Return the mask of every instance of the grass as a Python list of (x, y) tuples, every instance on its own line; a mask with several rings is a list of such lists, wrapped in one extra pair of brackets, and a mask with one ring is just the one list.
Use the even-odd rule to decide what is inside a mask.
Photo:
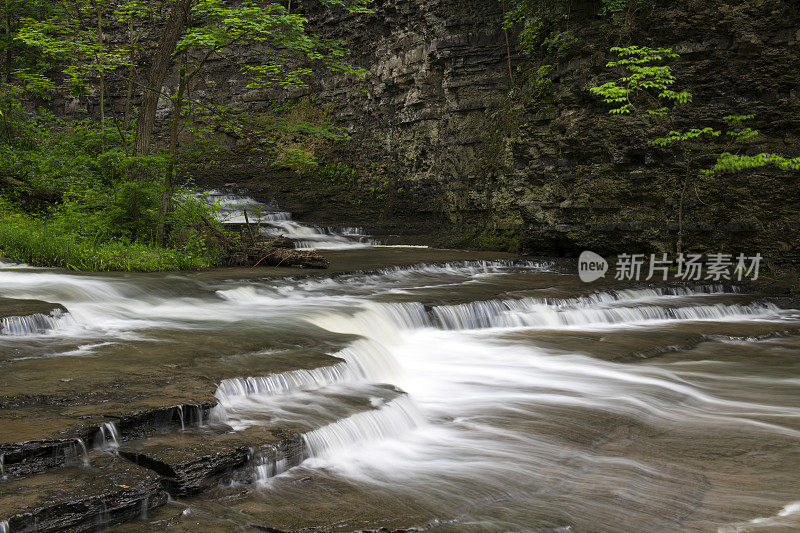
[(172, 270), (190, 270), (215, 266), (219, 259), (218, 255), (209, 251), (199, 251), (188, 248), (170, 248), (154, 245), (113, 240), (100, 243), (89, 242), (87, 238), (78, 234), (68, 233), (44, 221), (32, 219), (23, 215), (6, 213), (0, 216), (0, 254), (12, 260), (38, 266), (60, 267), (75, 270), (98, 271), (131, 271), (150, 272)]

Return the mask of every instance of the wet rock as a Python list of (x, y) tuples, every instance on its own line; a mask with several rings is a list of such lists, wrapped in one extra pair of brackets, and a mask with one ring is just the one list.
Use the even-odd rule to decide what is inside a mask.
[(52, 439), (48, 440), (32, 441), (20, 443), (0, 445), (0, 471), (3, 477), (20, 477), (42, 472), (46, 470), (80, 462), (86, 453), (86, 446), (83, 440), (76, 439)]
[(59, 304), (35, 300), (0, 298), (0, 335), (25, 335), (40, 334), (70, 323), (71, 319), (65, 307)]
[(99, 424), (90, 420), (84, 425), (77, 425), (63, 431), (64, 438), (34, 440), (17, 443), (0, 443), (0, 463), (2, 474), (7, 477), (21, 477), (68, 465), (80, 463), (89, 449), (105, 445), (100, 439), (111, 430), (109, 424), (117, 434), (114, 438), (121, 440), (129, 440), (199, 425), (208, 417), (208, 411), (215, 405), (214, 401), (195, 404), (185, 404), (144, 410), (114, 417), (107, 417), (110, 421)]
[(0, 521), (7, 520), (11, 532), (34, 532), (43, 533), (61, 531), (79, 532), (100, 530), (146, 515), (148, 511), (166, 503), (167, 497), (156, 474), (122, 459), (106, 454), (93, 454), (90, 467), (68, 467), (49, 471), (45, 474), (3, 482), (2, 487), (4, 496), (0, 501)]
[(27, 316), (36, 314), (49, 315), (54, 311), (58, 311), (65, 314), (68, 310), (61, 304), (37, 300), (8, 298), (0, 297), (0, 319), (15, 316)]
[[(302, 459), (302, 442), (299, 433), (272, 431), (260, 426), (236, 433), (214, 434), (214, 430), (200, 430), (173, 435), (164, 435), (126, 444), (117, 452), (123, 457), (137, 464), (150, 469), (162, 476), (163, 487), (174, 497), (194, 495), (209, 489), (224, 479), (235, 478), (239, 481), (252, 481), (252, 471), (260, 465), (270, 469), (281, 459), (285, 468), (298, 464)], [(245, 472), (240, 472), (247, 466), (253, 466)]]
[(117, 427), (125, 440), (140, 438), (150, 435), (201, 425), (207, 419), (210, 409), (217, 405), (213, 400), (194, 404), (184, 404), (143, 410), (133, 413), (120, 415), (116, 421)]

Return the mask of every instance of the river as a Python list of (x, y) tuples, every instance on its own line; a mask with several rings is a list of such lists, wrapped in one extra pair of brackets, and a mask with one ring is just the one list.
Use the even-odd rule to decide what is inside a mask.
[[(145, 455), (155, 447), (196, 448), (234, 438), (257, 444), (267, 430), (299, 433), (302, 449), (295, 460), (277, 453), (249, 456), (247, 465), (194, 496), (180, 497), (115, 530), (146, 531), (341, 531), (412, 528), (434, 531), (577, 531), (792, 531), (800, 528), (800, 311), (722, 285), (670, 286), (625, 285), (611, 280), (586, 284), (544, 260), (530, 261), (494, 254), (380, 246), (355, 229), (307, 232), (309, 246), (331, 250), (332, 271), (312, 274), (284, 269), (221, 269), (212, 272), (156, 275), (82, 274), (0, 263), (2, 297), (60, 303), (67, 311), (24, 319), (4, 319), (0, 345), (0, 384), (3, 388), (2, 443), (50, 437), (80, 419), (101, 425), (110, 414), (209, 399), (217, 405), (193, 419), (181, 410), (180, 427), (153, 435), (127, 434), (114, 423), (91, 448), (91, 470), (95, 455), (126, 449)], [(272, 219), (286, 230), (289, 217)], [(25, 396), (53, 401), (11, 401)]]

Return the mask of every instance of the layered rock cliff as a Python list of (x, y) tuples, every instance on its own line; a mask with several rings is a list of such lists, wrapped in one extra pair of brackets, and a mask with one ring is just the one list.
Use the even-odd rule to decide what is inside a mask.
[[(694, 104), (680, 115), (679, 127), (720, 126), (723, 115), (755, 113), (754, 126), (763, 133), (747, 150), (800, 156), (800, 8), (790, 0), (674, 0), (631, 12), (620, 25), (598, 15), (597, 2), (575, 2), (562, 42), (527, 60), (516, 51), (514, 31), (507, 35), (501, 26), (503, 4), (495, 0), (377, 0), (372, 15), (345, 15), (329, 10), (312, 12), (312, 23), (326, 36), (346, 39), (353, 51), (353, 62), (372, 73), (364, 80), (323, 72), (315, 79), (316, 105), (329, 106), (337, 123), (347, 128), (352, 139), (333, 148), (326, 158), (345, 162), (363, 174), (373, 174), (387, 186), (376, 195), (347, 184), (334, 185), (312, 173), (304, 176), (251, 163), (244, 145), (235, 159), (191, 169), (198, 182), (246, 186), (262, 197), (273, 197), (299, 218), (327, 224), (363, 224), (375, 231), (426, 235), (429, 242), (516, 249), (543, 254), (572, 253), (588, 247), (600, 252), (670, 250), (676, 241), (678, 192), (675, 184), (682, 172), (680, 154), (651, 148), (647, 141), (658, 133), (637, 121), (608, 115), (608, 107), (587, 91), (602, 78), (610, 46), (633, 44), (673, 47), (682, 56), (671, 66), (681, 85), (694, 93)], [(759, 171), (695, 180), (687, 195), (685, 237), (688, 247), (704, 251), (758, 251), (786, 259), (800, 258), (800, 191), (797, 172)], [(246, 90), (233, 51), (212, 65), (201, 89), (240, 110), (259, 110), (270, 104), (277, 94)], [(541, 95), (522, 98), (520, 66), (529, 70), (544, 64)], [(517, 76), (514, 92), (509, 79)]]

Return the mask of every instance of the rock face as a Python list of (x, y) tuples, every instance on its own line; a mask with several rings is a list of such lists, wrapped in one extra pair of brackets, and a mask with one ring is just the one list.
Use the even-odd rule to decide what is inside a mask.
[(92, 466), (86, 469), (70, 467), (27, 478), (3, 482), (3, 497), (0, 501), (0, 515), (6, 520), (6, 524), (11, 532), (100, 531), (114, 525), (146, 515), (150, 509), (166, 504), (167, 494), (162, 488), (161, 481), (156, 474), (129, 462), (106, 454), (94, 454), (91, 459)]
[[(553, 65), (543, 81), (543, 94), (528, 103), (509, 95), (508, 43), (515, 69), (524, 61), (515, 49), (515, 33), (507, 37), (501, 26), (503, 3), (496, 0), (376, 0), (372, 15), (346, 15), (332, 10), (311, 12), (312, 24), (327, 36), (345, 39), (354, 51), (352, 61), (372, 73), (364, 81), (328, 73), (315, 79), (319, 104), (331, 104), (337, 123), (348, 128), (352, 139), (328, 155), (388, 184), (388, 193), (357, 195), (349, 185), (337, 186), (314, 175), (300, 176), (253, 165), (245, 153), (239, 160), (192, 171), (200, 184), (237, 183), (264, 197), (274, 197), (300, 219), (329, 224), (350, 223), (365, 225), (373, 232), (425, 233), (448, 243), (556, 254), (591, 248), (599, 252), (643, 251), (675, 247), (681, 154), (651, 149), (646, 140), (664, 133), (608, 114), (608, 108), (587, 90), (601, 79), (609, 48), (619, 43), (673, 47), (682, 57), (672, 66), (681, 86), (694, 93), (694, 107), (680, 119), (679, 127), (720, 126), (722, 115), (756, 113), (753, 126), (763, 133), (749, 150), (800, 156), (800, 14), (793, 3), (782, 0), (671, 0), (631, 12), (622, 26), (598, 16), (599, 2), (575, 2), (561, 43), (542, 50), (533, 65)], [(796, 173), (765, 171), (698, 180), (686, 202), (686, 244), (699, 251), (757, 251), (786, 259), (800, 257), (800, 195)], [(261, 110), (276, 96), (246, 89), (234, 51), (214, 63), (195, 90), (243, 111)]]

